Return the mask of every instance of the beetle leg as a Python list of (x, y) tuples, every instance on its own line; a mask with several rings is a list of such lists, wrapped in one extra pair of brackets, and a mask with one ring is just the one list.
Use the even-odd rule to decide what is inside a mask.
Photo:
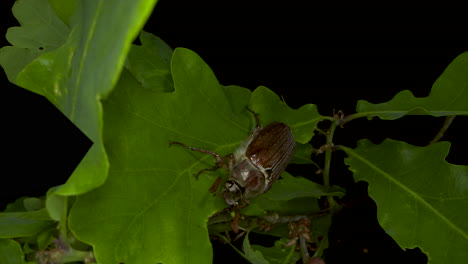
[[(199, 175), (200, 175), (205, 172), (208, 171), (215, 171), (221, 167), (220, 165), (219, 167), (218, 163), (215, 167), (203, 169), (198, 172), (199, 173), (194, 174), (195, 178), (198, 180)], [(213, 186), (211, 187), (210, 188), (210, 189), (214, 187)]]
[(209, 192), (214, 194), (213, 195), (213, 196), (217, 194), (215, 193), (219, 186), (222, 181), (222, 178), (220, 177), (219, 176), (209, 189)]
[[(213, 152), (209, 151), (205, 152), (202, 153), (212, 154), (211, 153), (215, 154), (219, 156), (216, 156), (217, 161), (215, 166), (214, 167), (200, 170), (195, 176), (198, 180), (198, 176), (204, 172), (207, 171), (214, 171), (220, 168), (225, 168), (230, 169), (232, 165), (231, 165), (234, 161), (235, 163), (235, 157), (231, 154), (221, 158), (219, 155)], [(198, 151), (201, 149), (196, 149), (194, 150)], [(215, 183), (219, 180), (217, 179)], [(212, 152), (210, 153), (207, 152)]]
[(207, 150), (194, 147), (187, 146), (186, 144), (179, 142), (173, 141), (169, 141), (170, 146), (174, 145), (172, 144), (180, 145), (191, 150), (207, 154), (209, 154), (215, 157), (217, 161), (217, 162), (221, 162), (223, 159), (220, 155), (214, 152)]
[(203, 153), (212, 155), (216, 160), (216, 164), (214, 167), (200, 170), (199, 172), (195, 174), (195, 176), (198, 180), (198, 176), (204, 172), (209, 171), (214, 171), (222, 167), (225, 168), (230, 169), (233, 163), (235, 163), (235, 159), (234, 155), (230, 154), (224, 157), (222, 157), (218, 154), (215, 152), (207, 150), (194, 147), (191, 147), (183, 143), (174, 141), (169, 141), (169, 147), (173, 145), (174, 144), (179, 145), (191, 150)]
[(232, 224), (232, 228), (234, 232), (234, 233), (238, 233), (239, 229), (239, 222), (240, 214), (239, 209), (236, 205), (235, 210), (235, 214)]

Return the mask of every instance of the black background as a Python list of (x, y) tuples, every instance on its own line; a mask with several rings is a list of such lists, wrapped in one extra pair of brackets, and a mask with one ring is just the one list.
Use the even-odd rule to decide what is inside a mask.
[[(351, 115), (355, 110), (356, 102), (361, 99), (376, 103), (390, 100), (399, 90), (410, 90), (418, 97), (428, 96), (432, 84), (454, 58), (468, 49), (468, 24), (442, 18), (454, 11), (437, 9), (362, 9), (289, 6), (257, 5), (253, 4), (232, 6), (218, 6), (208, 1), (160, 0), (144, 29), (158, 36), (172, 47), (184, 47), (195, 51), (207, 62), (223, 85), (235, 84), (253, 89), (262, 84), (282, 96), (293, 109), (308, 103), (317, 104), (321, 115), (331, 115), (335, 109)], [(2, 70), (1, 102), (2, 128), (2, 180), (0, 184), (0, 209), (19, 196), (43, 196), (49, 187), (64, 183), (91, 144), (67, 119), (43, 98), (9, 83)], [(377, 224), (375, 203), (367, 197), (367, 183), (353, 184), (352, 176), (342, 165), (343, 154), (336, 153), (332, 170), (332, 183), (348, 187), (350, 195), (344, 200), (346, 207), (333, 221), (330, 248), (327, 253), (327, 263), (424, 263), (428, 260), (416, 250), (402, 251)], [(443, 124), (444, 118), (420, 117), (405, 117), (397, 121), (355, 120), (336, 132), (335, 143), (354, 147), (358, 139), (369, 138), (376, 144), (388, 137), (420, 146), (427, 144)], [(457, 117), (444, 138), (452, 142), (452, 148), (447, 160), (452, 163), (468, 165), (467, 156), (463, 150), (467, 147), (467, 117)], [(10, 12), (13, 1), (1, 1), (2, 22), (0, 31), (2, 46), (9, 45), (4, 36), (8, 27), (19, 25)], [(225, 263), (230, 260), (241, 264), (243, 260), (227, 246), (215, 243), (215, 263)], [(291, 172), (314, 178), (313, 171), (308, 168), (293, 166)], [(253, 236), (250, 242), (270, 244), (265, 238)]]

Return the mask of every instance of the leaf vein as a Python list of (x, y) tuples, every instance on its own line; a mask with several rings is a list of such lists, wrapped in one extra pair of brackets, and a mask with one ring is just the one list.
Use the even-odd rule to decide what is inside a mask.
[(370, 161), (364, 157), (360, 155), (353, 150), (347, 147), (343, 147), (347, 153), (353, 156), (362, 162), (373, 170), (380, 174), (386, 178), (396, 186), (412, 196), (414, 199), (424, 206), (434, 214), (444, 221), (451, 228), (466, 239), (468, 240), (468, 234), (466, 233), (460, 228), (442, 214), (425, 200), (420, 195), (404, 185), (389, 174), (383, 170), (376, 166)]

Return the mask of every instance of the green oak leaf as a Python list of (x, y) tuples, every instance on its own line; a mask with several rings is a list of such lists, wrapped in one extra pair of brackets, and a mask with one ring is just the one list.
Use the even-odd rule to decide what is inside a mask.
[(24, 196), (17, 199), (13, 202), (8, 204), (3, 212), (26, 212), (27, 210), (25, 207), (24, 202), (25, 200), (29, 198), (30, 197), (24, 197)]
[(48, 1), (55, 13), (57, 17), (67, 25), (70, 25), (75, 12), (79, 5), (81, 0), (69, 0), (65, 1), (61, 0), (48, 0)]
[(134, 77), (141, 83), (144, 88), (162, 92), (170, 92), (174, 90), (172, 78), (170, 70), (170, 63), (173, 50), (163, 41), (159, 38), (149, 33), (143, 31), (140, 35), (141, 46), (133, 45), (127, 57), (125, 64), (125, 66)]
[(22, 249), (19, 243), (16, 241), (9, 239), (0, 239), (0, 263), (5, 264), (24, 264), (26, 263), (24, 257), (25, 257)]
[(246, 258), (253, 264), (269, 264), (270, 262), (266, 260), (262, 253), (258, 250), (252, 248), (249, 241), (248, 236), (248, 232), (245, 236), (243, 243), (243, 250), (245, 254), (245, 258)]
[(47, 0), (25, 0), (21, 1), (16, 1), (12, 9), (13, 14), (22, 27), (12, 27), (8, 29), (6, 36), (7, 40), (14, 46), (5, 46), (0, 49), (0, 64), (5, 71), (10, 82), (17, 83), (17, 75), (29, 64), (35, 59), (41, 55), (55, 50), (64, 44), (69, 34), (69, 29), (57, 16)]
[(48, 190), (46, 198), (46, 207), (49, 213), (49, 215), (53, 220), (57, 221), (61, 221), (66, 214), (65, 212), (68, 210), (68, 206), (67, 202), (69, 197), (58, 195), (55, 193), (57, 187), (53, 187)]
[(35, 211), (27, 212), (16, 212), (0, 213), (0, 238), (26, 237), (35, 235), (39, 232), (56, 224), (49, 217), (46, 208)]
[(301, 177), (294, 177), (287, 173), (283, 173), (282, 176), (282, 180), (279, 180), (272, 188), (269, 192), (264, 195), (265, 196), (272, 200), (289, 200), (294, 198), (305, 197), (312, 197), (319, 198), (323, 196), (336, 196), (341, 198), (344, 194), (344, 189), (339, 187), (335, 186), (328, 188), (324, 186)]
[(307, 104), (296, 110), (289, 108), (285, 102), (281, 100), (277, 95), (266, 87), (260, 86), (253, 93), (250, 103), (252, 105), (251, 109), (257, 113), (263, 113), (261, 119), (263, 124), (268, 124), (274, 121), (282, 122), (289, 125), (293, 131), (294, 135), (296, 141), (302, 144), (308, 143), (311, 139), (313, 135), (312, 131), (317, 127), (317, 123), (324, 120), (323, 116), (319, 115), (316, 105), (312, 104)]
[[(295, 251), (291, 246), (288, 248), (284, 245), (290, 240), (283, 238), (274, 242), (276, 244), (272, 247), (265, 247), (258, 245), (251, 245), (249, 251), (258, 252), (259, 256), (261, 254), (268, 263), (273, 264), (293, 264), (297, 263), (300, 259), (300, 253)], [(244, 248), (245, 250), (245, 245)]]
[[(26, 0), (18, 2), (17, 12), (21, 12), (20, 21), (23, 27), (10, 29), (10, 42), (16, 46), (2, 48), (0, 61), (12, 81), (29, 90), (44, 96), (63, 113), (84, 133), (95, 143), (91, 148), (65, 184), (56, 189), (56, 193), (62, 195), (77, 195), (95, 188), (105, 182), (109, 165), (102, 141), (102, 110), (101, 99), (111, 91), (117, 81), (131, 43), (137, 35), (154, 7), (156, 0), (119, 1), (115, 0), (101, 1), (90, 0), (78, 1), (52, 1), (53, 9), (47, 0)], [(19, 68), (15, 61), (24, 61), (26, 56), (18, 53), (18, 49), (26, 53), (34, 53), (35, 58), (32, 62), (22, 63)], [(68, 27), (56, 16), (53, 10), (62, 10), (58, 16), (66, 20)], [(43, 54), (36, 52), (41, 49)], [(37, 39), (36, 34), (40, 35)]]
[(349, 156), (346, 161), (354, 175), (355, 180), (364, 180), (369, 182), (369, 195), (376, 201), (378, 208), (378, 220), (387, 233), (392, 236), (399, 245), (404, 248), (420, 247), (428, 256), (430, 263), (464, 263), (468, 258), (468, 210), (468, 176), (468, 166), (453, 165), (446, 162), (445, 158), (449, 151), (450, 143), (446, 142), (437, 143), (427, 147), (416, 147), (403, 142), (391, 140), (386, 140), (378, 146), (367, 140), (360, 140), (355, 150), (344, 148)]
[(251, 199), (249, 205), (241, 210), (242, 215), (253, 216), (259, 216), (266, 215), (269, 211), (277, 213), (283, 215), (295, 215), (299, 214), (303, 215), (308, 214), (314, 214), (320, 212), (319, 204), (317, 198), (311, 197), (300, 197), (292, 199), (286, 200), (273, 200), (266, 196), (268, 192), (264, 195), (259, 196)]
[(332, 214), (328, 214), (326, 215), (318, 216), (311, 219), (311, 225), (312, 241), (317, 244), (318, 244), (318, 246), (314, 255), (314, 256), (318, 257), (322, 257), (323, 255), (323, 251), (328, 248), (329, 244), (328, 237), (329, 229), (331, 225), (332, 221)]
[(428, 97), (422, 98), (415, 98), (409, 90), (399, 92), (393, 99), (388, 102), (377, 104), (372, 104), (363, 100), (358, 101), (357, 108), (358, 115), (368, 116), (370, 118), (377, 116), (382, 119), (391, 120), (397, 119), (405, 115), (431, 115), (436, 117), (454, 115), (468, 115), (468, 51), (458, 56), (445, 70), (433, 85), (432, 89)]
[(38, 198), (32, 197), (30, 198), (25, 198), (23, 202), (24, 202), (24, 206), (27, 212), (39, 210), (45, 207), (45, 203), (44, 200)]
[(39, 250), (43, 250), (47, 248), (50, 244), (51, 245), (56, 238), (57, 234), (57, 228), (56, 226), (52, 226), (52, 227), (42, 230), (37, 236), (37, 247)]
[(311, 160), (311, 157), (313, 152), (313, 148), (311, 144), (307, 143), (308, 144), (303, 144), (296, 142), (296, 148), (295, 153), (292, 160), (291, 159), (291, 163), (298, 164), (314, 164), (317, 168), (318, 169), (320, 168), (318, 164)]
[(284, 172), (281, 179), (276, 182), (268, 192), (260, 196), (251, 199), (248, 207), (241, 210), (242, 214), (250, 216), (259, 216), (267, 214), (270, 211), (284, 215), (309, 215), (318, 213), (320, 210), (318, 203), (318, 199), (323, 196), (335, 196), (342, 197), (344, 194), (344, 189), (334, 186), (327, 189), (326, 187), (301, 177), (294, 177), (289, 174), (290, 173)]
[[(218, 176), (226, 178), (227, 172), (223, 169), (202, 174), (197, 181), (193, 175), (202, 169), (213, 167), (215, 159), (210, 155), (192, 151), (177, 145), (169, 146), (169, 141), (179, 141), (191, 146), (209, 150), (225, 155), (232, 153), (250, 134), (256, 122), (253, 116), (245, 107), (250, 104), (255, 109), (254, 100), (271, 109), (285, 108), (285, 104), (277, 97), (273, 97), (268, 89), (262, 88), (252, 93), (247, 89), (236, 86), (221, 87), (212, 71), (199, 56), (187, 49), (178, 48), (173, 53), (171, 64), (174, 92), (162, 93), (145, 88), (126, 70), (122, 72), (120, 81), (104, 103), (104, 140), (110, 163), (109, 176), (105, 184), (99, 188), (78, 198), (70, 213), (70, 227), (78, 239), (93, 245), (99, 264), (121, 262), (128, 263), (212, 263), (212, 251), (206, 226), (209, 216), (227, 206), (222, 199), (209, 193), (208, 189)], [(294, 137), (305, 138), (312, 136), (313, 126), (308, 132), (300, 125), (311, 126), (309, 120), (321, 119), (311, 106), (278, 114), (293, 128)], [(270, 113), (259, 111), (261, 122)]]

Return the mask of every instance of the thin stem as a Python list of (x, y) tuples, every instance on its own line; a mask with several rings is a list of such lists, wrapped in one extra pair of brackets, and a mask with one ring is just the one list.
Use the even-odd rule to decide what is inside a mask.
[(365, 112), (361, 112), (363, 113), (357, 113), (349, 115), (344, 117), (340, 120), (339, 125), (341, 126), (350, 121), (355, 119), (363, 117), (367, 117), (371, 115), (375, 115), (375, 113)]
[(444, 134), (447, 130), (455, 118), (457, 116), (447, 116), (444, 123), (442, 127), (436, 136), (430, 141), (428, 145), (431, 145), (439, 141), (444, 135)]
[(326, 136), (327, 134), (325, 131), (319, 128), (315, 128), (315, 130), (321, 134)]
[(335, 148), (335, 150), (341, 150), (347, 153), (348, 154), (349, 154), (348, 151), (349, 150), (351, 149), (342, 145), (336, 145)]
[(282, 264), (287, 264), (291, 262), (291, 259), (294, 254), (297, 242), (295, 244), (290, 246), (290, 249), (287, 256), (286, 257), (283, 261)]
[(308, 251), (306, 242), (304, 237), (301, 234), (299, 241), (300, 239), (300, 245), (301, 255), (303, 263), (304, 264), (308, 264), (309, 262), (310, 257)]
[(321, 258), (323, 254), (323, 251), (327, 248), (329, 243), (328, 242), (328, 230), (324, 235), (318, 246), (318, 247), (313, 257), (319, 257)]
[(329, 188), (329, 177), (330, 167), (332, 154), (333, 148), (332, 150), (333, 142), (333, 137), (337, 126), (337, 122), (336, 121), (332, 123), (330, 128), (327, 134), (327, 139), (326, 143), (328, 147), (325, 152), (325, 165), (323, 173), (324, 179), (324, 185)]
[[(333, 139), (334, 133), (339, 122), (339, 120), (334, 120), (331, 125), (327, 135), (327, 139), (326, 144), (328, 146), (325, 152), (325, 166), (323, 172), (324, 183), (325, 187), (329, 187), (330, 185), (330, 168), (333, 149)], [(332, 196), (327, 196), (328, 203), (330, 208), (332, 208), (336, 206), (336, 204)]]
[(226, 242), (240, 255), (245, 259), (251, 263), (251, 262), (243, 252), (238, 249), (232, 244), (231, 243), (225, 236), (218, 234), (219, 238), (220, 237)]
[(328, 121), (334, 122), (335, 121), (334, 117), (328, 116), (322, 116), (321, 118), (323, 119), (320, 121), (326, 120), (330, 120)]

